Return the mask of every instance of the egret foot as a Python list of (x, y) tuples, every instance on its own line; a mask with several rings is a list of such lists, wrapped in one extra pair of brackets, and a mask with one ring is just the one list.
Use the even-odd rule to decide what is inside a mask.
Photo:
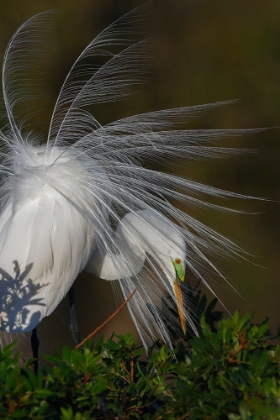
[(34, 359), (36, 359), (34, 362), (34, 372), (37, 373), (38, 367), (38, 361), (39, 356), (38, 351), (40, 342), (37, 335), (37, 328), (34, 328), (32, 331), (31, 340), (32, 354)]
[(71, 333), (76, 345), (80, 344), (80, 335), (78, 327), (76, 310), (75, 301), (75, 291), (74, 286), (73, 284), (69, 291), (69, 295), (70, 315), (70, 329)]

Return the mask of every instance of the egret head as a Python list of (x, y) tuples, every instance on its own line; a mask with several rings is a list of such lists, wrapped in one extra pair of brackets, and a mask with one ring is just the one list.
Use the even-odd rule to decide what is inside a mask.
[[(186, 240), (179, 227), (163, 216), (156, 212), (148, 210), (140, 212), (143, 220), (140, 231), (141, 233), (142, 244), (144, 244), (148, 253), (156, 260), (172, 288), (174, 298), (176, 302), (180, 321), (183, 332), (186, 333), (186, 315), (184, 307), (184, 301), (180, 282), (181, 284), (185, 279), (185, 271), (187, 252)], [(144, 239), (144, 235), (146, 235), (145, 241)]]
[[(184, 301), (181, 284), (185, 279), (185, 270), (187, 253), (187, 249), (184, 237), (176, 227), (171, 228), (170, 224), (166, 225), (166, 230), (168, 227), (168, 231), (164, 232), (164, 237), (162, 229), (160, 234), (162, 237), (161, 249), (159, 262), (162, 270), (169, 281), (171, 285), (176, 303), (183, 333), (186, 334), (186, 318)], [(154, 257), (156, 258), (154, 253)]]

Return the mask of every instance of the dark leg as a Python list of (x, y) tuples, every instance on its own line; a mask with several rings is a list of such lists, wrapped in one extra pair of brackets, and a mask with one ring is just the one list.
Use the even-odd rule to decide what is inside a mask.
[(32, 331), (31, 339), (31, 343), (33, 358), (37, 360), (34, 361), (34, 372), (37, 373), (38, 367), (38, 356), (39, 358), (38, 351), (40, 342), (37, 335), (37, 328), (34, 328)]
[(70, 288), (69, 293), (70, 315), (70, 330), (76, 345), (80, 343), (80, 336), (78, 327), (76, 311), (75, 304), (75, 294), (74, 285)]

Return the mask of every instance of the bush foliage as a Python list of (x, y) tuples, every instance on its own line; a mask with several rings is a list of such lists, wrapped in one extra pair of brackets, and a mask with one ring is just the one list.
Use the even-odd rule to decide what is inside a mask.
[(52, 367), (41, 366), (36, 375), (32, 369), (32, 359), (24, 368), (18, 363), (21, 355), (13, 355), (14, 344), (0, 350), (0, 418), (9, 419), (48, 419), (71, 420), (106, 419), (224, 419), (234, 420), (245, 419), (280, 419), (280, 345), (271, 344), (271, 335), (268, 328), (267, 319), (259, 325), (252, 324), (252, 313), (242, 317), (236, 312), (233, 317), (221, 320), (221, 313), (214, 311), (215, 301), (211, 302), (207, 308), (205, 296), (196, 295), (198, 314), (202, 314), (200, 325), (201, 337), (184, 338), (174, 337), (177, 341), (172, 352), (167, 346), (156, 343), (149, 349), (147, 361), (143, 355), (143, 349), (139, 347), (131, 334), (123, 336), (114, 335), (104, 343), (102, 339), (93, 350), (88, 342), (82, 352), (76, 349), (64, 348), (61, 353), (45, 357)]

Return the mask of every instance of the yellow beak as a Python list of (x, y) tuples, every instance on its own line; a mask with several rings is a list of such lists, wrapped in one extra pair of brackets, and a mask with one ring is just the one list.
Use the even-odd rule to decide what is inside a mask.
[(179, 280), (183, 281), (185, 280), (184, 271), (181, 259), (179, 258), (174, 258), (176, 259), (171, 259), (176, 272), (176, 277), (174, 281), (174, 289), (176, 302), (177, 304), (179, 317), (182, 329), (185, 335), (186, 333), (186, 322), (184, 314), (184, 302), (182, 293), (180, 283), (177, 278), (178, 275)]
[(185, 335), (186, 333), (186, 322), (184, 314), (184, 305), (183, 298), (180, 285), (178, 281), (177, 280), (174, 282), (174, 286), (175, 296), (177, 304), (179, 317), (182, 329), (184, 333)]

